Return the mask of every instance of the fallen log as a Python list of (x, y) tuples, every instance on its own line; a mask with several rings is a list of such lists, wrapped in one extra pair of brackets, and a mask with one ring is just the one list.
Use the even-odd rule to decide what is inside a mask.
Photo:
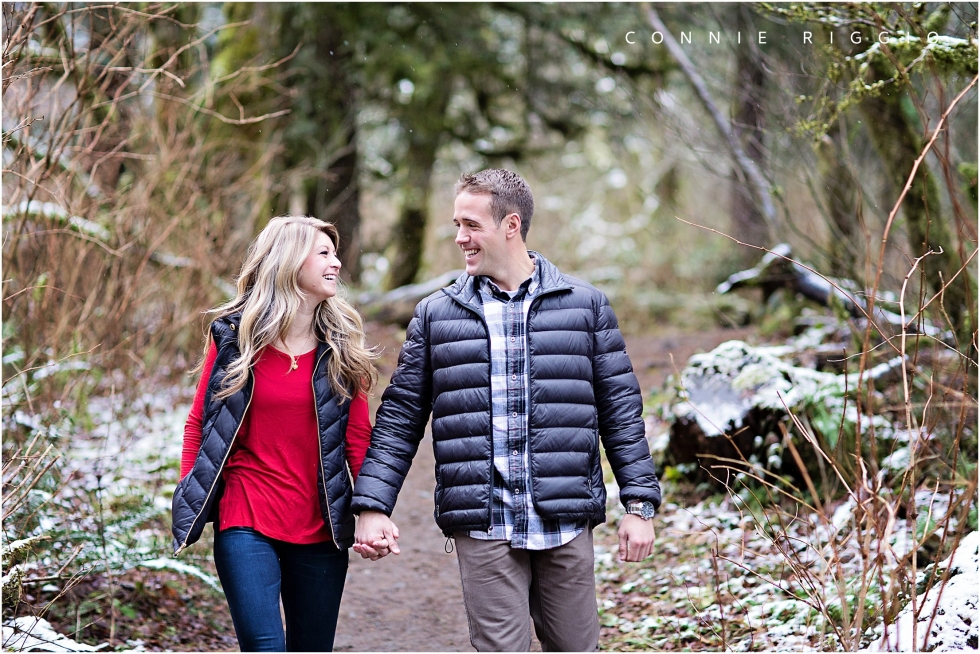
[[(766, 300), (779, 288), (787, 288), (824, 306), (841, 305), (853, 319), (867, 320), (868, 308), (858, 284), (852, 280), (824, 277), (791, 260), (791, 247), (783, 242), (764, 255), (757, 266), (735, 273), (715, 289), (719, 293), (724, 294), (736, 289), (746, 287), (760, 287)], [(913, 334), (923, 334), (951, 342), (953, 338), (952, 332), (943, 330), (925, 320), (903, 321), (902, 316), (881, 307), (882, 297), (875, 301), (874, 318), (876, 325), (887, 324), (898, 330)]]
[(364, 319), (392, 324), (396, 324), (406, 327), (411, 320), (415, 307), (421, 300), (442, 288), (450, 285), (462, 274), (464, 270), (452, 270), (427, 281), (403, 286), (384, 293), (362, 293), (356, 299), (357, 307)]
[[(852, 434), (858, 416), (847, 396), (869, 379), (876, 385), (887, 386), (901, 369), (904, 358), (895, 357), (864, 372), (841, 375), (792, 365), (779, 357), (786, 355), (786, 347), (753, 347), (741, 341), (727, 341), (711, 352), (692, 356), (682, 373), (662, 415), (670, 424), (666, 456), (668, 465), (677, 466), (693, 480), (731, 486), (735, 472), (746, 471), (762, 478), (768, 473), (798, 477), (800, 473), (790, 455), (784, 452), (785, 443), (781, 423), (790, 437), (802, 439), (795, 444), (809, 464), (817, 460), (812, 446), (834, 451), (841, 433)], [(873, 428), (878, 438), (889, 438), (894, 432), (893, 426), (882, 416), (864, 416), (860, 418), (862, 432)], [(813, 414), (810, 425), (815, 432), (804, 438), (795, 430), (789, 416), (791, 412), (798, 415)]]

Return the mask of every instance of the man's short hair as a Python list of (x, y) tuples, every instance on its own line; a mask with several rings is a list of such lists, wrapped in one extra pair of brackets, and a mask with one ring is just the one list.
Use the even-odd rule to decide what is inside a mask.
[(457, 196), (464, 191), (473, 194), (487, 194), (491, 196), (490, 211), (495, 223), (498, 227), (506, 216), (512, 213), (518, 214), (521, 219), (521, 237), (525, 242), (534, 209), (533, 196), (527, 183), (519, 174), (503, 169), (487, 169), (473, 174), (463, 174), (455, 185), (454, 190)]

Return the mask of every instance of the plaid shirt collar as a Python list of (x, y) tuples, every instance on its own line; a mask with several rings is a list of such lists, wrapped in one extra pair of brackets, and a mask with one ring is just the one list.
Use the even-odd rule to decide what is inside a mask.
[(534, 267), (531, 276), (521, 283), (516, 291), (504, 291), (487, 276), (479, 276), (474, 279), (477, 286), (478, 294), (482, 298), (484, 294), (488, 294), (497, 299), (504, 302), (513, 301), (522, 301), (533, 296), (540, 287), (540, 269), (537, 258), (529, 251)]

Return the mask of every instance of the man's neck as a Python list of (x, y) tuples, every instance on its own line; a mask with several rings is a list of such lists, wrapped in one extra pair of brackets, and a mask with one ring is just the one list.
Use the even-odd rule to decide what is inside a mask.
[(502, 290), (510, 292), (516, 291), (524, 281), (534, 273), (535, 263), (526, 250), (515, 256), (506, 268), (492, 275), (486, 276)]

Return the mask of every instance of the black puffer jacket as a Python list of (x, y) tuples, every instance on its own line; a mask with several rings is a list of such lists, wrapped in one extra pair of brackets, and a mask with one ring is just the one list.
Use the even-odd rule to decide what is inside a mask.
[[(646, 500), (660, 506), (660, 489), (644, 433), (641, 394), (614, 314), (604, 294), (585, 282), (562, 275), (555, 266), (535, 252), (542, 281), (529, 306), (527, 329), (529, 372), (529, 449), (532, 498), (537, 511), (545, 518), (584, 519), (597, 523), (605, 521), (605, 494), (598, 447), (601, 440), (619, 485), (622, 501)], [(357, 481), (352, 506), (355, 513), (370, 509), (390, 514), (431, 412), (434, 453), (436, 461), (435, 518), (444, 533), (489, 529), (492, 485), (492, 439), (489, 336), (473, 277), (464, 274), (451, 286), (428, 297), (417, 306), (391, 382), (384, 394), (369, 450)]]
[[(251, 375), (242, 390), (221, 400), (212, 399), (220, 389), (228, 367), (239, 355), (237, 332), (241, 315), (235, 314), (215, 321), (211, 328), (212, 339), (217, 348), (217, 356), (210, 376), (205, 398), (201, 446), (192, 469), (176, 487), (172, 504), (172, 522), (173, 544), (175, 555), (199, 539), (206, 523), (217, 519), (218, 501), (224, 489), (221, 473), (251, 400), (253, 385)], [(319, 435), (319, 445), (321, 465), (318, 474), (318, 494), (321, 513), (338, 548), (349, 548), (354, 542), (354, 519), (350, 507), (352, 487), (346, 459), (345, 439), (350, 403), (335, 395), (328, 382), (327, 369), (328, 346), (321, 341), (318, 345), (312, 382)]]

